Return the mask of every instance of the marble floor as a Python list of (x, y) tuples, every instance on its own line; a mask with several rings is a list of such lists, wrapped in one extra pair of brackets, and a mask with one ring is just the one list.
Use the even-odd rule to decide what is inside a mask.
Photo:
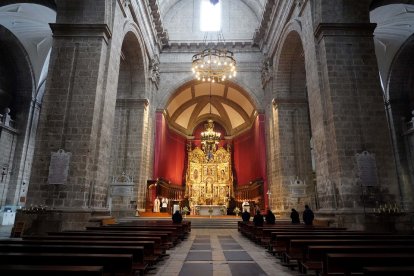
[(285, 276), (299, 275), (297, 271), (293, 271), (288, 268), (281, 265), (279, 260), (270, 254), (263, 248), (257, 245), (241, 235), (236, 229), (192, 229), (190, 236), (185, 240), (167, 252), (169, 256), (159, 263), (155, 269), (148, 272), (148, 275), (171, 276), (225, 276), (229, 275), (246, 276), (262, 276), (266, 275)]

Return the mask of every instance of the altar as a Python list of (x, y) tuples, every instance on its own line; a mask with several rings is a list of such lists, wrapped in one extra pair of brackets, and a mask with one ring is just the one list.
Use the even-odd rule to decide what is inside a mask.
[[(226, 214), (227, 208), (225, 205), (196, 205), (194, 206), (195, 214), (198, 215), (205, 215), (210, 216), (208, 215), (216, 216), (223, 215), (223, 214), (222, 210), (225, 211), (224, 215)], [(210, 214), (209, 210), (212, 210), (212, 213)]]

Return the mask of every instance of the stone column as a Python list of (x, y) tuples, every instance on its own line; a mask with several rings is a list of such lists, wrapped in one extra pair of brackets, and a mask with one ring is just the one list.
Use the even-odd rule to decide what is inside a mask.
[[(390, 195), (391, 200), (399, 201), (398, 186), (396, 182), (395, 168), (392, 159), (392, 152), (380, 83), (372, 36), (375, 25), (369, 23), (368, 10), (364, 5), (367, 1), (358, 2), (359, 7), (351, 7), (352, 3), (336, 0), (329, 4), (325, 1), (316, 20), (317, 24), (314, 32), (320, 60), (322, 92), (325, 98), (326, 138), (326, 145), (328, 154), (329, 180), (325, 183), (318, 183), (319, 199), (322, 207), (332, 206), (339, 209), (343, 209), (363, 207), (362, 192), (361, 186), (365, 185), (360, 179), (362, 171), (358, 167), (356, 155), (365, 151), (375, 155), (376, 168), (371, 171), (372, 175), (376, 175), (378, 180), (376, 184), (383, 194)], [(340, 11), (334, 8), (336, 4), (342, 7)]]
[(133, 179), (134, 185), (134, 192), (126, 195), (112, 195), (112, 214), (122, 216), (132, 216), (135, 212), (135, 204), (140, 205), (141, 201), (145, 201), (145, 192), (147, 176), (146, 168), (147, 160), (146, 148), (147, 144), (147, 131), (146, 126), (148, 119), (148, 100), (144, 99), (138, 99), (125, 98), (116, 100), (115, 120), (113, 133), (112, 146), (111, 171), (114, 176), (120, 175), (124, 172)]
[[(81, 1), (59, 1), (57, 12), (57, 23), (51, 25), (54, 40), (51, 53), (49, 70), (39, 123), (38, 133), (34, 158), (28, 193), (27, 205), (46, 205), (50, 208), (66, 212), (58, 225), (64, 229), (69, 229), (83, 226), (93, 211), (106, 209), (108, 178), (108, 162), (110, 154), (110, 144), (112, 122), (103, 114), (106, 96), (104, 81), (107, 73), (108, 41), (111, 37), (111, 32), (107, 24), (107, 17), (106, 1), (91, 0), (86, 4)], [(67, 177), (63, 174), (57, 175), (62, 184), (50, 184), (49, 170), (51, 161), (51, 153), (61, 150), (70, 154), (69, 163), (62, 169), (68, 169)], [(59, 172), (65, 170), (55, 170)]]

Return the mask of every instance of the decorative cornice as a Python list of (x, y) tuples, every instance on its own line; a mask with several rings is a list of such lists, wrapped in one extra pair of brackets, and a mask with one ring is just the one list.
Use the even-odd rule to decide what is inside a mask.
[(273, 106), (276, 108), (280, 105), (307, 105), (308, 103), (309, 102), (305, 99), (297, 98), (274, 98), (272, 101)]
[(373, 33), (376, 27), (376, 23), (321, 23), (315, 28), (314, 35), (318, 42), (325, 36), (353, 36), (351, 37), (360, 36), (373, 36)]
[(218, 44), (217, 42), (213, 42), (205, 43), (205, 41), (195, 40), (197, 41), (170, 41), (168, 46), (164, 46), (163, 52), (181, 52), (185, 50), (196, 53), (208, 47), (210, 48), (213, 47), (221, 48), (225, 48), (232, 51), (238, 50), (239, 51), (251, 51), (260, 52), (260, 49), (250, 41), (226, 41), (223, 46), (223, 43)]
[(151, 14), (153, 27), (155, 29), (160, 45), (161, 43), (161, 48), (168, 46), (169, 42), (169, 36), (167, 31), (164, 27), (162, 23), (160, 11), (159, 7), (158, 2), (157, 0), (147, 0), (149, 6), (151, 10)]
[(269, 28), (269, 23), (271, 19), (271, 15), (275, 4), (275, 0), (268, 0), (263, 10), (264, 11), (263, 13), (261, 22), (259, 27), (255, 32), (253, 38), (253, 43), (256, 45), (260, 45), (260, 43), (264, 37), (265, 33), (266, 33), (268, 28)]
[(149, 100), (147, 99), (134, 99), (129, 98), (125, 99), (117, 99), (116, 102), (116, 107), (131, 108), (141, 108), (142, 106), (147, 107), (149, 104)]
[(50, 26), (53, 33), (53, 37), (102, 37), (108, 45), (108, 40), (111, 38), (112, 34), (107, 24), (69, 24), (53, 23), (49, 23)]

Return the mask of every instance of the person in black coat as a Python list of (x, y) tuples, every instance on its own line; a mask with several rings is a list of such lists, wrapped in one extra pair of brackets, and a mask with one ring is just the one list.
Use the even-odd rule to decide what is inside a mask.
[(172, 219), (173, 223), (181, 223), (183, 218), (182, 217), (181, 212), (180, 214), (179, 210), (176, 210), (174, 214), (172, 215)]
[(275, 216), (270, 209), (267, 210), (266, 219), (266, 223), (269, 224), (275, 224), (276, 219)]
[(313, 211), (310, 209), (308, 205), (305, 205), (305, 209), (303, 213), (303, 220), (306, 225), (313, 225), (314, 215)]
[(292, 224), (299, 224), (300, 222), (299, 213), (293, 208), (291, 209), (292, 211), (290, 216)]
[(243, 222), (247, 222), (249, 221), (251, 216), (250, 214), (246, 209), (242, 214), (242, 218)]
[(262, 215), (261, 214), (259, 210), (258, 211), (257, 209), (256, 214), (253, 219), (254, 225), (257, 226), (263, 226), (264, 220)]

